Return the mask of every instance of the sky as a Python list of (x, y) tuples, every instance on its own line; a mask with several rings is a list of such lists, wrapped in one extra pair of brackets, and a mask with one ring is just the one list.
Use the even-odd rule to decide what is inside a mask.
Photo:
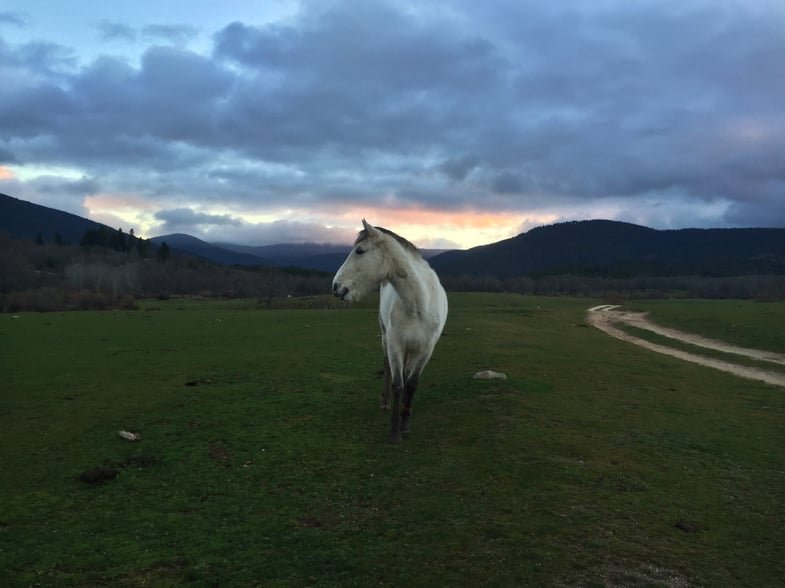
[(351, 0), (213, 1), (5, 0), (0, 6), (0, 193), (81, 215), (147, 237), (182, 232), (210, 241), (260, 245), (284, 242), (351, 242), (364, 219), (393, 230), (424, 248), (467, 248), (508, 238), (540, 225), (599, 217), (655, 227), (785, 227), (785, 3), (780, 0), (411, 0)]

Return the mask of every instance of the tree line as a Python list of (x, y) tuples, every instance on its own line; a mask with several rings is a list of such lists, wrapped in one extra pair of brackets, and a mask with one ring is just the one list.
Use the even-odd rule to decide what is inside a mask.
[[(329, 293), (331, 275), (316, 271), (267, 267), (232, 267), (219, 265), (171, 250), (165, 243), (157, 247), (150, 241), (136, 237), (133, 231), (87, 230), (77, 246), (56, 238), (50, 243), (39, 237), (34, 240), (13, 239), (0, 232), (0, 310), (6, 312), (80, 309), (134, 308), (137, 299), (193, 295), (207, 297), (256, 298), (261, 306), (271, 308), (277, 299), (293, 296), (312, 296)], [(570, 275), (521, 276), (502, 279), (493, 275), (462, 274), (440, 276), (447, 291), (513, 292), (528, 295), (564, 295), (619, 299), (641, 297), (684, 296), (698, 298), (725, 298), (771, 300), (785, 300), (785, 275), (756, 275), (712, 277), (694, 275), (680, 276), (607, 277)]]
[(207, 297), (257, 298), (266, 307), (272, 306), (274, 300), (289, 296), (306, 296), (329, 292), (330, 276), (319, 272), (274, 268), (247, 268), (220, 266), (191, 256), (174, 252), (164, 243), (157, 247), (150, 241), (135, 237), (132, 230), (127, 235), (120, 230), (93, 229), (86, 231), (78, 246), (56, 239), (48, 243), (38, 237), (35, 241), (14, 239), (0, 233), (0, 310), (7, 312), (79, 309), (134, 308), (138, 298), (168, 298), (173, 296), (196, 295)]
[(631, 298), (662, 298), (678, 296), (693, 298), (720, 299), (755, 299), (763, 301), (785, 301), (785, 275), (703, 276), (699, 275), (616, 277), (586, 276), (563, 274), (539, 276), (521, 276), (502, 279), (492, 275), (461, 274), (457, 276), (445, 275), (440, 278), (447, 291), (513, 292), (528, 295), (562, 295), (620, 299)]

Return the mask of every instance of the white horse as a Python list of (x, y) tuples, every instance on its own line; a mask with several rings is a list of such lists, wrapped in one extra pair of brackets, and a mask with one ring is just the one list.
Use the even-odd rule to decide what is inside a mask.
[(410, 432), (411, 403), (422, 371), (429, 360), (445, 324), (448, 311), (447, 296), (435, 272), (409, 241), (384, 228), (371, 226), (363, 219), (363, 229), (358, 235), (352, 251), (335, 275), (332, 285), (334, 294), (342, 300), (353, 301), (360, 299), (375, 289), (380, 288), (379, 318), (384, 356), (384, 386), (380, 401), (381, 408), (389, 409), (389, 396), (392, 389), (393, 403), (389, 441), (395, 443), (402, 441), (402, 433)]

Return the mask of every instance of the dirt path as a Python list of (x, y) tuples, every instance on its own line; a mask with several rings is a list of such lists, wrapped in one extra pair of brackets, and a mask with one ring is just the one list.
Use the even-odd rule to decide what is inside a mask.
[(743, 356), (760, 361), (785, 365), (785, 355), (771, 352), (740, 347), (688, 333), (660, 326), (648, 320), (645, 313), (620, 310), (618, 306), (610, 305), (602, 305), (588, 309), (587, 320), (593, 326), (614, 337), (669, 356), (721, 370), (745, 378), (760, 381), (778, 386), (785, 387), (785, 373), (737, 364), (728, 361), (706, 357), (650, 342), (626, 333), (615, 326), (620, 323), (647, 330), (672, 339), (714, 350)]

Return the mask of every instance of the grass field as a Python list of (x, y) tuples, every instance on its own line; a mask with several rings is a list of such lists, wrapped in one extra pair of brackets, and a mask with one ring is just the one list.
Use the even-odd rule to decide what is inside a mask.
[[(576, 586), (780, 586), (785, 569), (785, 391), (645, 351), (585, 327), (584, 311), (598, 300), (467, 294), (450, 296), (451, 316), (414, 401), (413, 434), (397, 447), (385, 443), (389, 417), (377, 409), (382, 359), (373, 306), (325, 310), (258, 310), (251, 302), (155, 301), (136, 311), (0, 315), (0, 585), (7, 586)], [(713, 336), (744, 331), (737, 343), (775, 349), (781, 345), (782, 305), (749, 303), (739, 327), (735, 301), (652, 306), (652, 317)], [(475, 382), (470, 375), (486, 367), (507, 373), (507, 382)], [(117, 436), (121, 428), (141, 434), (136, 444)]]

